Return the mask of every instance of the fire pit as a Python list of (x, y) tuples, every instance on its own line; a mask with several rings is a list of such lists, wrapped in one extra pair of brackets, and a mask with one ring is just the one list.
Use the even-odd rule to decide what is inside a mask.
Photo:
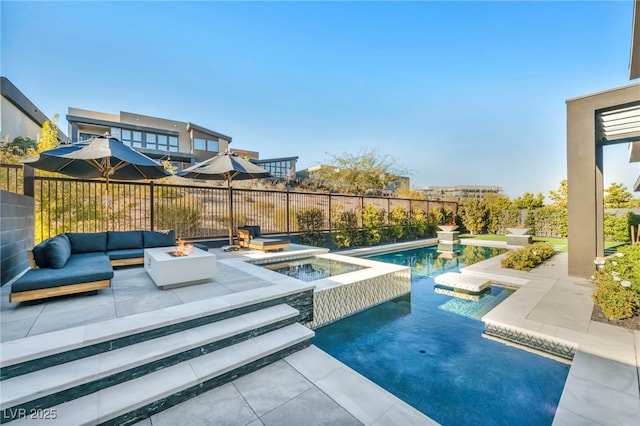
[(169, 252), (170, 255), (174, 257), (180, 257), (189, 256), (193, 248), (193, 244), (185, 244), (185, 241), (181, 239), (178, 239), (178, 246), (176, 246), (173, 250)]
[(144, 266), (146, 271), (157, 286), (163, 289), (168, 289), (187, 285), (207, 282), (212, 279), (215, 273), (216, 265), (216, 255), (206, 252), (190, 245), (185, 245), (183, 241), (182, 248), (179, 246), (172, 248), (152, 248), (144, 250)]

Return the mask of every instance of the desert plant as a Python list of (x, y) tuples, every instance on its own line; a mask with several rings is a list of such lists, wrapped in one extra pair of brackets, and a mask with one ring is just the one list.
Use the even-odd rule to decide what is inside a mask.
[(555, 251), (552, 244), (545, 242), (538, 242), (524, 246), (521, 248), (510, 251), (501, 261), (501, 266), (504, 268), (508, 268), (528, 271), (534, 268), (547, 259), (554, 255)]
[(367, 204), (362, 211), (363, 233), (363, 243), (366, 245), (375, 245), (380, 243), (382, 239), (382, 230), (384, 223), (384, 211), (379, 211), (371, 204)]
[(355, 211), (341, 211), (341, 209), (336, 209), (332, 212), (333, 222), (333, 228), (337, 230), (332, 236), (334, 244), (338, 248), (352, 247), (355, 246), (360, 245), (360, 232), (358, 228), (358, 217)]
[[(412, 209), (410, 216), (408, 220), (408, 238), (422, 238), (426, 236), (427, 230), (429, 226), (428, 217), (426, 213), (422, 210), (418, 209)], [(435, 230), (435, 224), (434, 227)]]
[(324, 242), (323, 232), (324, 226), (324, 215), (322, 209), (315, 207), (308, 207), (298, 212), (296, 216), (298, 227), (300, 234), (299, 238), (301, 243), (303, 244), (315, 246), (322, 246)]
[(202, 202), (197, 196), (188, 196), (178, 199), (168, 200), (154, 204), (154, 211), (155, 225), (157, 229), (175, 229), (177, 236), (185, 238), (197, 236), (200, 229), (204, 210)]
[(388, 231), (390, 239), (396, 241), (402, 238), (405, 233), (405, 228), (408, 223), (408, 216), (406, 210), (401, 206), (396, 206), (388, 213)]
[(609, 319), (624, 319), (640, 314), (640, 243), (631, 246), (621, 247), (616, 254), (607, 258), (604, 266), (594, 274), (596, 289), (592, 296), (594, 301)]
[(287, 209), (285, 208), (276, 209), (273, 213), (273, 222), (277, 230), (284, 232), (287, 231), (287, 222), (289, 225), (289, 232), (298, 232), (297, 213), (296, 208), (290, 207), (289, 209), (288, 218), (287, 215)]

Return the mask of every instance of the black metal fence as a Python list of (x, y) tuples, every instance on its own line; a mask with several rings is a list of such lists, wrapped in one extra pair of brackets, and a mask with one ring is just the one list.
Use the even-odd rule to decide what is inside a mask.
[[(222, 238), (228, 235), (229, 215), (229, 194), (227, 188), (208, 186), (167, 184), (154, 182), (111, 182), (107, 185), (105, 181), (36, 176), (33, 180), (33, 195), (35, 199), (35, 238), (37, 242), (64, 232), (98, 232), (107, 230), (162, 229), (175, 229), (180, 238), (205, 240)], [(333, 215), (338, 211), (354, 211), (357, 215), (362, 226), (361, 211), (368, 204), (387, 214), (396, 206), (402, 206), (410, 216), (413, 209), (428, 212), (433, 208), (444, 208), (455, 214), (458, 206), (456, 202), (403, 199), (396, 198), (275, 190), (232, 188), (233, 217), (235, 226), (259, 225), (264, 234), (289, 234), (298, 232), (297, 214), (306, 209), (313, 208), (321, 210), (324, 221), (324, 231), (332, 231)], [(29, 183), (14, 183), (21, 180), (18, 175), (7, 180), (17, 191), (26, 185), (29, 192)], [(5, 188), (4, 180), (0, 185)]]
[(23, 194), (24, 188), (23, 181), (24, 183), (24, 174), (22, 165), (4, 164), (0, 164), (0, 189), (10, 192), (16, 193)]

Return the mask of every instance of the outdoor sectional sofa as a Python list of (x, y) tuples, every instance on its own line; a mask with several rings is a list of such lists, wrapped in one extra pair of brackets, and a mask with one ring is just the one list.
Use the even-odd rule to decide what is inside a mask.
[(154, 231), (114, 231), (94, 233), (70, 233), (62, 234), (44, 241), (28, 251), (31, 268), (11, 286), (10, 302), (19, 302), (70, 294), (88, 292), (110, 287), (114, 273), (112, 267), (141, 264), (144, 260), (144, 248), (174, 246), (176, 241), (175, 230), (162, 232)]

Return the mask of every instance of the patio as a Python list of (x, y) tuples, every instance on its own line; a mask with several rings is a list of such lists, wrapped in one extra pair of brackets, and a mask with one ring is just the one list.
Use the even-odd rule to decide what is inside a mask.
[[(640, 387), (637, 380), (640, 367), (640, 333), (591, 321), (591, 285), (588, 281), (567, 276), (567, 254), (559, 254), (530, 273), (501, 269), (497, 257), (471, 266), (467, 272), (494, 277), (495, 281), (510, 282), (521, 287), (515, 294), (485, 316), (484, 321), (533, 338), (565, 343), (575, 349), (575, 355), (554, 421), (554, 425), (619, 423), (634, 424), (640, 419)], [(315, 347), (311, 346), (259, 370), (156, 414), (139, 424), (173, 424), (178, 419), (188, 419), (190, 424), (206, 424), (214, 419), (221, 424), (321, 424), (329, 420), (344, 424), (433, 424), (430, 419)], [(213, 282), (168, 290), (158, 290), (141, 267), (117, 270), (112, 289), (90, 297), (78, 296), (18, 307), (8, 304), (4, 287), (2, 295), (2, 340), (6, 341), (147, 312), (162, 315), (163, 310), (179, 305), (190, 306), (204, 300), (224, 301), (281, 289), (288, 277), (277, 283), (254, 274), (257, 268), (243, 269), (244, 262), (279, 254), (245, 251), (227, 253), (213, 248), (218, 260), (216, 277)], [(292, 244), (291, 253), (316, 253), (317, 249)], [(224, 410), (210, 410), (216, 404), (224, 404)]]

